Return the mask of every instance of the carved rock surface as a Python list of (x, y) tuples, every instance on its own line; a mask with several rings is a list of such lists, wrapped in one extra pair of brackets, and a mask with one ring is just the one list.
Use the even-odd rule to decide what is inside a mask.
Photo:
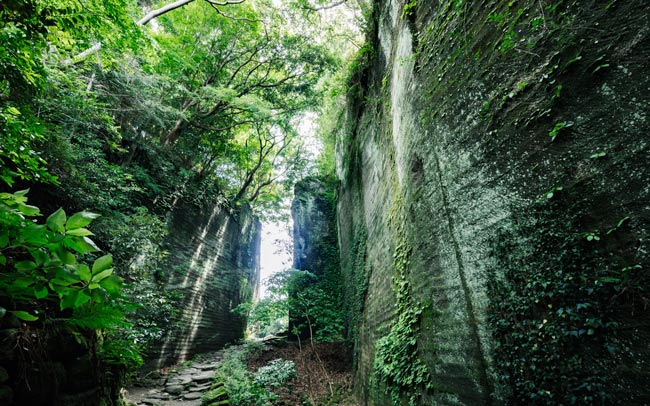
[(373, 380), (378, 342), (394, 327), (402, 310), (396, 306), (395, 276), (403, 277), (402, 292), (421, 313), (415, 326), (417, 356), (430, 370), (432, 391), (419, 386), (419, 405), (551, 404), (578, 402), (640, 404), (650, 403), (650, 328), (647, 323), (648, 281), (650, 242), (650, 121), (650, 14), (646, 1), (635, 0), (596, 6), (582, 2), (536, 2), (406, 2), (382, 0), (375, 2), (369, 41), (373, 51), (365, 53), (364, 68), (352, 78), (347, 113), (338, 133), (337, 170), (340, 181), (338, 219), (344, 289), (352, 342), (355, 346), (359, 395), (369, 405), (391, 405), (382, 383)]

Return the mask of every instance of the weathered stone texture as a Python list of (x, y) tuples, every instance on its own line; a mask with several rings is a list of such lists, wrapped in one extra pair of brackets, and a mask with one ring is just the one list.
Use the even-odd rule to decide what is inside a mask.
[[(321, 284), (333, 298), (334, 302), (338, 305), (341, 295), (339, 255), (336, 222), (336, 181), (332, 178), (309, 177), (298, 181), (294, 187), (294, 197), (291, 210), (293, 222), (293, 268), (298, 270), (307, 271), (315, 276), (311, 281), (312, 285)], [(307, 321), (296, 315), (289, 313), (289, 331), (294, 331), (294, 326), (307, 325)], [(311, 333), (317, 336), (318, 321), (314, 322)], [(310, 338), (308, 329), (303, 329), (301, 336), (305, 339)], [(300, 292), (289, 292), (291, 296)]]
[(250, 210), (243, 208), (235, 214), (219, 207), (209, 209), (186, 206), (176, 208), (171, 219), (168, 243), (170, 255), (168, 272), (170, 276), (167, 288), (181, 293), (180, 315), (161, 344), (160, 348), (151, 349), (150, 353), (155, 355), (155, 365), (160, 366), (186, 361), (196, 354), (218, 350), (225, 344), (244, 337), (245, 319), (230, 311), (241, 303), (252, 299), (255, 295), (259, 280), (259, 253), (261, 225), (258, 219), (251, 214)]
[(327, 267), (338, 264), (331, 264), (332, 259), (337, 260), (324, 251), (328, 248), (336, 250), (336, 232), (334, 195), (335, 191), (332, 184), (317, 178), (306, 178), (296, 183), (294, 190), (294, 197), (291, 210), (293, 222), (293, 269), (307, 270), (321, 277)]
[[(375, 1), (373, 52), (369, 68), (358, 78), (363, 97), (353, 96), (337, 144), (338, 177), (342, 180), (337, 211), (343, 276), (348, 301), (356, 294), (358, 303), (348, 306), (356, 348), (360, 396), (373, 406), (392, 403), (377, 386), (371, 385), (375, 345), (396, 318), (391, 282), (396, 237), (404, 237), (412, 247), (409, 275), (412, 295), (424, 309), (418, 341), (421, 359), (428, 365), (439, 391), (431, 391), (419, 401), (423, 404), (472, 405), (507, 402), (513, 391), (494, 358), (500, 343), (491, 320), (500, 304), (494, 285), (501, 283), (515, 294), (526, 284), (505, 270), (517, 266), (523, 276), (545, 268), (574, 273), (576, 256), (584, 256), (584, 275), (591, 275), (595, 269), (622, 269), (633, 264), (648, 269), (650, 205), (649, 103), (650, 85), (650, 9), (644, 1), (614, 2), (610, 5), (567, 2), (541, 16), (539, 7), (551, 2), (526, 1), (420, 2), (404, 15), (401, 1)], [(581, 369), (588, 372), (590, 363), (607, 372), (605, 387), (613, 401), (630, 404), (650, 401), (649, 355), (646, 340), (650, 335), (642, 292), (634, 305), (632, 296), (604, 318), (615, 323), (595, 333), (606, 337), (574, 350), (586, 352)], [(405, 236), (396, 236), (388, 221), (397, 204), (406, 213)], [(561, 297), (547, 304), (575, 305), (581, 301), (599, 301), (589, 297)], [(559, 236), (572, 248), (565, 253), (546, 243)], [(539, 323), (558, 315), (555, 310), (535, 309)], [(616, 356), (604, 350), (604, 341), (616, 345)], [(566, 123), (554, 139), (548, 134), (560, 123)], [(595, 229), (601, 240), (587, 241), (586, 236)], [(647, 278), (639, 277), (636, 286), (647, 290)], [(624, 217), (624, 225), (606, 235)], [(532, 320), (530, 315), (521, 313), (522, 323)]]

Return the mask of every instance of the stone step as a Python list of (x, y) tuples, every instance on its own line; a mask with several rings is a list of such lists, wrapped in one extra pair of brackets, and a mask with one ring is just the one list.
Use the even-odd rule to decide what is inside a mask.
[(192, 378), (193, 381), (198, 383), (202, 383), (211, 381), (213, 378), (213, 372), (208, 371), (200, 374), (194, 375)]
[(183, 399), (187, 400), (191, 400), (200, 399), (203, 395), (202, 393), (198, 392), (189, 392), (191, 393), (186, 393), (183, 397)]
[(206, 385), (202, 385), (188, 388), (190, 392), (203, 392), (209, 390), (211, 387), (210, 383)]

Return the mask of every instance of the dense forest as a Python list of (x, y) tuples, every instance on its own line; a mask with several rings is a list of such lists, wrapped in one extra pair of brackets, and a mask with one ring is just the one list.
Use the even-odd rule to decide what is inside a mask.
[[(506, 0), (341, 0), (3, 0), (0, 4), (0, 405), (490, 405), (647, 404), (650, 400), (647, 251), (650, 238), (648, 124), (650, 81), (650, 6), (644, 1)], [(263, 221), (287, 222), (293, 219), (293, 265), (260, 282), (259, 248)], [(267, 296), (258, 295), (261, 282), (267, 285)]]

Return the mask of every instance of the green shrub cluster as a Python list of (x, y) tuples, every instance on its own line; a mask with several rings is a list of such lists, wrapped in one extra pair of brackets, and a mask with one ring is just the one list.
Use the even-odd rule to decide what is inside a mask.
[[(246, 359), (260, 348), (257, 344), (251, 343), (243, 346), (231, 347), (225, 350), (224, 359), (215, 373), (215, 382), (212, 389), (203, 396), (202, 405), (209, 406), (224, 405), (229, 404), (235, 406), (268, 406), (273, 405), (277, 397), (271, 390), (278, 388), (286, 384), (296, 377), (295, 367), (292, 361), (280, 359), (273, 360), (267, 365), (260, 368), (254, 373), (249, 371), (246, 364)], [(223, 394), (225, 390), (230, 403), (226, 403), (226, 398)]]

